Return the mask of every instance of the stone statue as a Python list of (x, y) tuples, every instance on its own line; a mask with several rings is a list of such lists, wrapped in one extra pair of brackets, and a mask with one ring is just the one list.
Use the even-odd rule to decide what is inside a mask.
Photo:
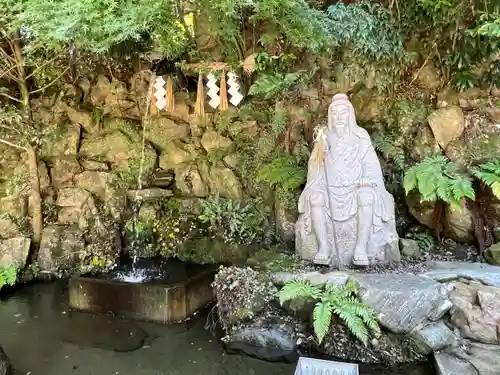
[(356, 123), (354, 108), (345, 94), (337, 94), (333, 98), (328, 111), (328, 125), (326, 129), (322, 128), (317, 129), (314, 148), (309, 161), (308, 168), (307, 183), (300, 197), (298, 206), (299, 216), (296, 226), (296, 251), (303, 259), (310, 260), (317, 264), (344, 266), (350, 265), (363, 266), (400, 260), (398, 237), (396, 230), (394, 200), (392, 196), (385, 188), (380, 164), (368, 133)]

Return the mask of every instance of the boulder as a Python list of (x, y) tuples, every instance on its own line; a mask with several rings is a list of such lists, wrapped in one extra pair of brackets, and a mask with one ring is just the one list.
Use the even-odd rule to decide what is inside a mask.
[(223, 136), (219, 134), (215, 131), (206, 131), (203, 135), (201, 139), (201, 143), (204, 149), (209, 153), (213, 152), (217, 150), (227, 150), (232, 145), (232, 141), (230, 139)]
[(180, 166), (180, 165), (189, 163), (196, 159), (197, 154), (186, 150), (183, 144), (175, 141), (170, 143), (165, 152), (160, 155), (159, 164), (160, 168), (166, 170), (170, 169), (174, 169)]
[(274, 284), (278, 286), (282, 286), (289, 282), (293, 280), (302, 280), (307, 281), (313, 285), (324, 287), (325, 285), (329, 285), (344, 286), (347, 282), (352, 273), (348, 272), (340, 271), (333, 271), (325, 273), (321, 273), (317, 271), (289, 272), (280, 271), (278, 272), (271, 273), (270, 277)]
[(461, 346), (452, 347), (440, 352), (434, 354), (437, 375), (498, 375), (500, 366), (500, 346), (465, 341)]
[(201, 176), (198, 168), (194, 165), (183, 165), (185, 166), (178, 167), (175, 171), (175, 185), (178, 190), (183, 194), (187, 196), (202, 197), (207, 197), (209, 194), (209, 188)]
[(285, 361), (290, 363), (294, 362), (298, 359), (297, 344), (297, 337), (293, 324), (287, 323), (270, 323), (264, 326), (258, 325), (251, 325), (235, 328), (224, 340), (226, 350), (230, 353), (243, 353), (249, 356), (260, 359), (273, 362), (278, 362)]
[(173, 192), (171, 190), (156, 188), (148, 188), (150, 189), (135, 190), (131, 190), (127, 191), (127, 196), (129, 200), (133, 202), (138, 201), (153, 201), (162, 200), (173, 196)]
[(406, 256), (409, 257), (419, 257), (421, 254), (421, 250), (419, 244), (416, 240), (401, 238), (400, 241), (400, 245), (401, 253)]
[(425, 64), (425, 66), (421, 68), (415, 81), (420, 86), (425, 89), (432, 91), (437, 89), (441, 87), (442, 81), (440, 73), (438, 69), (432, 61), (430, 61)]
[(98, 128), (97, 129), (97, 124), (93, 121), (91, 113), (84, 110), (72, 107), (62, 102), (58, 105), (59, 109), (65, 113), (70, 121), (74, 125), (74, 129), (79, 129), (83, 128), (87, 133), (93, 133), (97, 132)]
[(451, 319), (454, 325), (459, 328), (463, 336), (477, 341), (489, 344), (500, 344), (498, 334), (500, 326), (500, 288), (486, 286), (478, 282), (472, 281), (468, 282), (452, 282), (453, 290), (450, 294), (450, 299), (453, 304), (453, 308), (451, 314)]
[(107, 163), (91, 160), (82, 160), (80, 163), (83, 169), (91, 171), (99, 171), (108, 172), (110, 169)]
[[(122, 169), (126, 169), (137, 170), (142, 156), (142, 143), (140, 137), (136, 134), (120, 130), (114, 129), (104, 133), (93, 135), (82, 140), (80, 151), (80, 156), (93, 160), (97, 160), (110, 163), (116, 167)], [(157, 155), (153, 147), (147, 142), (145, 146), (144, 165), (144, 174), (150, 173), (155, 170)]]
[(466, 206), (464, 201), (462, 201), (460, 211), (451, 206), (447, 206), (445, 212), (443, 231), (444, 235), (460, 243), (473, 243), (475, 239), (474, 232), (474, 222), (471, 213)]
[(485, 285), (500, 288), (500, 267), (481, 263), (458, 262), (436, 261), (427, 261), (425, 264), (428, 270), (428, 271), (420, 275), (441, 282), (457, 280), (461, 278), (476, 280)]
[(238, 200), (243, 198), (243, 186), (234, 173), (231, 169), (226, 167), (221, 164), (219, 164), (210, 168), (210, 176), (209, 183), (212, 194), (218, 194), (222, 197)]
[(86, 225), (86, 220), (93, 215), (97, 215), (97, 209), (91, 193), (81, 188), (66, 188), (60, 190), (57, 199), (56, 204), (59, 208), (58, 217), (58, 223), (64, 225), (79, 224), (80, 228), (84, 228)]
[(173, 140), (184, 139), (188, 137), (190, 132), (189, 124), (182, 122), (177, 123), (165, 117), (153, 117), (147, 128), (147, 139), (161, 152), (169, 150), (170, 145)]
[(500, 266), (500, 241), (499, 243), (493, 244), (487, 251), (486, 257), (489, 263), (498, 266)]
[(409, 274), (405, 275), (397, 274), (358, 274), (350, 277), (356, 283), (360, 292), (360, 298), (362, 302), (373, 308), (381, 325), (395, 333), (406, 333), (411, 331), (430, 322), (439, 320), (452, 306), (447, 295), (447, 288), (439, 283), (424, 277)]
[(445, 150), (450, 142), (460, 137), (465, 129), (465, 118), (461, 108), (457, 106), (449, 106), (447, 107), (438, 109), (430, 114), (428, 117), (428, 121), (436, 140), (440, 146)]
[(52, 185), (58, 189), (69, 187), (73, 186), (74, 180), (75, 175), (81, 172), (82, 168), (77, 158), (73, 156), (74, 157), (60, 157), (55, 160), (50, 172), (52, 183)]
[(416, 329), (410, 333), (410, 335), (417, 350), (420, 354), (427, 355), (431, 353), (448, 347), (454, 344), (457, 339), (454, 333), (445, 325), (443, 321), (438, 321), (425, 325), (424, 327)]
[(412, 158), (419, 162), (424, 160), (428, 155), (441, 152), (440, 147), (438, 143), (434, 137), (432, 130), (429, 126), (425, 125), (420, 125), (417, 130), (415, 136), (413, 140), (413, 145), (410, 150), (410, 154)]
[(9, 359), (5, 353), (1, 346), (0, 347), (0, 375), (13, 375), (13, 372)]
[(280, 197), (280, 195), (276, 192), (274, 202), (274, 208), (276, 231), (282, 242), (288, 250), (295, 250), (295, 224), (297, 220), (298, 216), (297, 212), (292, 211)]
[(114, 181), (114, 175), (108, 172), (92, 171), (85, 171), (75, 176), (75, 183), (77, 187), (82, 188), (86, 190), (96, 196), (104, 202), (106, 197), (106, 192), (109, 188), (110, 184)]
[(9, 238), (11, 239), (0, 240), (0, 268), (4, 267), (15, 266), (20, 268), (24, 267), (27, 261), (29, 254), (31, 242), (30, 238), (21, 237)]
[(41, 151), (41, 156), (45, 158), (54, 158), (63, 155), (77, 155), (79, 148), (82, 128), (79, 123), (67, 123), (65, 124), (61, 124), (56, 126), (53, 132), (54, 136), (50, 138), (43, 143)]
[(42, 239), (38, 255), (38, 263), (42, 273), (59, 276), (65, 274), (71, 274), (78, 272), (78, 268), (85, 255), (85, 241), (83, 236), (83, 232), (76, 228), (72, 228), (54, 225), (50, 225), (45, 228), (42, 235)]

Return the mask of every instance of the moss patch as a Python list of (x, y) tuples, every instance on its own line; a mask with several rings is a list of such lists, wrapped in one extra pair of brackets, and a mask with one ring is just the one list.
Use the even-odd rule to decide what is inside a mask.
[(260, 269), (272, 272), (276, 272), (285, 271), (289, 272), (303, 269), (308, 267), (308, 263), (300, 259), (296, 254), (292, 254), (280, 247), (275, 247), (270, 249), (263, 249), (255, 253), (252, 257), (247, 260), (247, 265), (257, 269)]

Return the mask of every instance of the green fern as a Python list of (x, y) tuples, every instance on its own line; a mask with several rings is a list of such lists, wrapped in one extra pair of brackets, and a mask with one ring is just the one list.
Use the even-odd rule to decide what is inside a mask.
[(330, 327), (333, 315), (337, 316), (344, 322), (351, 333), (362, 342), (367, 345), (369, 334), (369, 330), (376, 331), (380, 330), (373, 310), (360, 302), (358, 298), (358, 291), (354, 282), (351, 280), (344, 286), (340, 287), (330, 284), (323, 290), (307, 281), (299, 280), (294, 280), (286, 284), (281, 290), (279, 294), (281, 306), (288, 300), (300, 297), (309, 297), (320, 300), (316, 303), (313, 312), (313, 328), (319, 343), (321, 344), (328, 332)]
[(283, 156), (275, 159), (269, 164), (262, 167), (259, 171), (257, 178), (258, 181), (264, 181), (270, 184), (271, 186), (278, 185), (286, 191), (287, 190), (295, 189), (305, 182), (306, 178), (306, 171), (304, 167), (298, 164), (293, 156)]
[(0, 290), (3, 286), (7, 285), (11, 285), (11, 286), (15, 284), (17, 280), (17, 276), (19, 269), (19, 267), (12, 265), (11, 266), (1, 267), (0, 268)]
[(406, 194), (415, 189), (419, 191), (422, 201), (435, 201), (440, 200), (451, 205), (456, 209), (461, 210), (461, 205), (460, 203), (463, 198), (475, 199), (475, 193), (472, 186), (472, 182), (470, 178), (459, 171), (457, 166), (442, 155), (428, 156), (423, 162), (409, 168), (405, 175), (403, 184)]
[(379, 151), (383, 155), (385, 159), (394, 161), (399, 169), (403, 170), (405, 166), (405, 154), (403, 149), (395, 145), (392, 137), (381, 134), (377, 134), (377, 135), (373, 137), (373, 142), (375, 149)]
[(494, 196), (498, 199), (500, 199), (500, 160), (496, 160), (496, 161), (478, 165), (476, 168), (472, 168), (472, 174), (491, 188)]

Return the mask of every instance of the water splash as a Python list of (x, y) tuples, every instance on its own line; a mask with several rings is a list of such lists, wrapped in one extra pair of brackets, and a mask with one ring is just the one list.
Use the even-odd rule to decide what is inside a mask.
[(146, 269), (134, 269), (128, 272), (122, 271), (124, 272), (118, 272), (116, 275), (116, 280), (117, 280), (130, 283), (142, 283), (147, 281), (151, 278)]

